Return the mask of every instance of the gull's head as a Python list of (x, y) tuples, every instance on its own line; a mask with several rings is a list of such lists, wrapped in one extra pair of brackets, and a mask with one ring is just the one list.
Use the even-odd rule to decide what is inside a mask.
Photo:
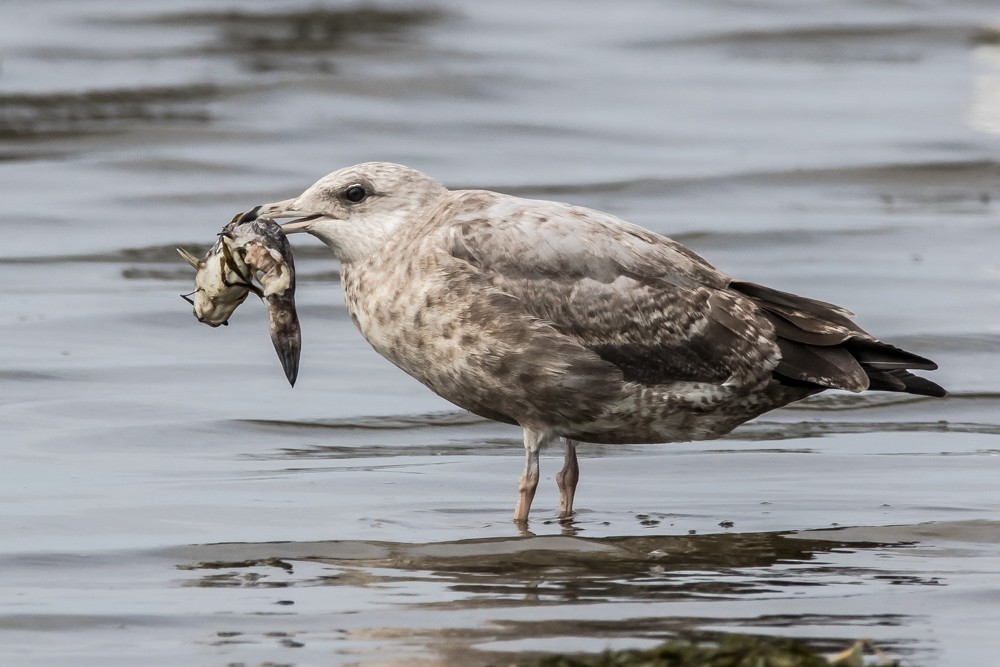
[(422, 219), (434, 202), (447, 192), (442, 185), (418, 171), (398, 164), (371, 162), (340, 169), (322, 178), (297, 197), (261, 206), (256, 215), (263, 217), (294, 219), (281, 225), (285, 233), (306, 232), (325, 242), (343, 262), (360, 260), (377, 251), (400, 226)]

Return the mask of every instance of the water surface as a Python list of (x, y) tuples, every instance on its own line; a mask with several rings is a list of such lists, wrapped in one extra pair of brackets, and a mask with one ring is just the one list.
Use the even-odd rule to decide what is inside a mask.
[[(0, 231), (0, 429), (0, 663), (49, 665), (160, 664), (505, 664), (543, 652), (644, 646), (674, 635), (732, 631), (800, 637), (831, 651), (863, 636), (918, 665), (986, 664), (996, 656), (1000, 601), (1000, 261), (1000, 11), (990, 2), (676, 3), (537, 3), (89, 2), (8, 0), (0, 10)], [(529, 536), (509, 522), (522, 462), (519, 432), (457, 411), (370, 351), (346, 316), (335, 263), (313, 239), (295, 239), (304, 348), (298, 385), (288, 389), (267, 336), (263, 306), (250, 302), (218, 331), (197, 324), (177, 295), (190, 289), (191, 275), (172, 247), (202, 250), (236, 210), (294, 195), (330, 169), (373, 158), (410, 164), (455, 187), (483, 187), (599, 207), (681, 240), (733, 275), (846, 305), (873, 333), (941, 363), (935, 378), (953, 393), (945, 399), (831, 393), (762, 417), (719, 442), (582, 448), (578, 516), (568, 525), (556, 521), (557, 452), (546, 453)]]

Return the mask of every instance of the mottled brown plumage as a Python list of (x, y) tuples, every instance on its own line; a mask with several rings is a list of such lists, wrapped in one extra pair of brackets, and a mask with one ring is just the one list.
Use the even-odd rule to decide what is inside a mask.
[(829, 388), (861, 391), (869, 388), (940, 396), (943, 389), (905, 369), (934, 369), (934, 363), (880, 342), (853, 324), (850, 313), (836, 306), (730, 278), (675, 241), (598, 211), (559, 203), (521, 199), (488, 191), (450, 191), (419, 172), (397, 165), (371, 162), (331, 173), (295, 199), (264, 206), (261, 215), (304, 217), (283, 227), (288, 231), (306, 231), (325, 241), (342, 261), (342, 281), (350, 314), (364, 337), (382, 355), (446, 399), (477, 414), (524, 427), (527, 462), (515, 519), (526, 520), (538, 475), (537, 450), (560, 436), (566, 440), (567, 463), (559, 477), (562, 514), (571, 512), (576, 473), (575, 442), (623, 443), (669, 442), (717, 437), (762, 413)]

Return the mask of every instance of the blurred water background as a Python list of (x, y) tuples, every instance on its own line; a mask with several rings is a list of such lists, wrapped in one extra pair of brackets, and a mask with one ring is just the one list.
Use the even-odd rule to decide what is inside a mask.
[[(629, 2), (381, 3), (206, 0), (4, 0), (0, 19), (0, 664), (22, 665), (505, 664), (542, 652), (645, 646), (673, 635), (736, 631), (799, 637), (830, 651), (865, 636), (914, 665), (994, 664), (1000, 645), (1000, 11), (992, 0)], [(296, 194), (329, 170), (370, 159), (415, 166), (453, 187), (481, 187), (598, 207), (683, 241), (732, 275), (842, 304), (875, 334), (941, 363), (933, 378), (953, 392), (946, 400), (831, 393), (761, 418), (718, 442), (662, 446), (582, 448), (579, 514), (570, 526), (555, 522), (557, 451), (547, 454), (530, 537), (519, 536), (509, 519), (522, 460), (519, 432), (456, 411), (370, 351), (346, 317), (334, 260), (314, 239), (295, 237), (304, 348), (298, 385), (289, 390), (268, 340), (263, 306), (247, 303), (224, 330), (203, 327), (179, 298), (193, 278), (172, 248), (204, 249), (235, 211)]]

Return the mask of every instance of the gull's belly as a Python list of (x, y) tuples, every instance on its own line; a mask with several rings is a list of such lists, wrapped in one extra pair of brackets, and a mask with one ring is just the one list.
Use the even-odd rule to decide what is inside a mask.
[(784, 387), (764, 377), (758, 387), (740, 389), (710, 383), (678, 382), (654, 385), (625, 381), (618, 369), (532, 317), (509, 321), (470, 316), (475, 297), (453, 282), (448, 290), (430, 290), (407, 279), (406, 265), (387, 271), (360, 271), (350, 268), (341, 275), (348, 309), (359, 331), (378, 353), (451, 403), (489, 419), (549, 430), (584, 441), (609, 443), (668, 442), (718, 437), (757, 415), (810, 394), (816, 390)]
[(405, 272), (401, 269), (393, 272), (343, 271), (342, 280), (348, 311), (359, 331), (376, 352), (450, 402), (487, 418), (510, 423), (522, 421), (511, 401), (515, 388), (496, 384), (486, 359), (498, 360), (488, 349), (489, 345), (479, 329), (439, 302), (439, 298), (403, 281)]

